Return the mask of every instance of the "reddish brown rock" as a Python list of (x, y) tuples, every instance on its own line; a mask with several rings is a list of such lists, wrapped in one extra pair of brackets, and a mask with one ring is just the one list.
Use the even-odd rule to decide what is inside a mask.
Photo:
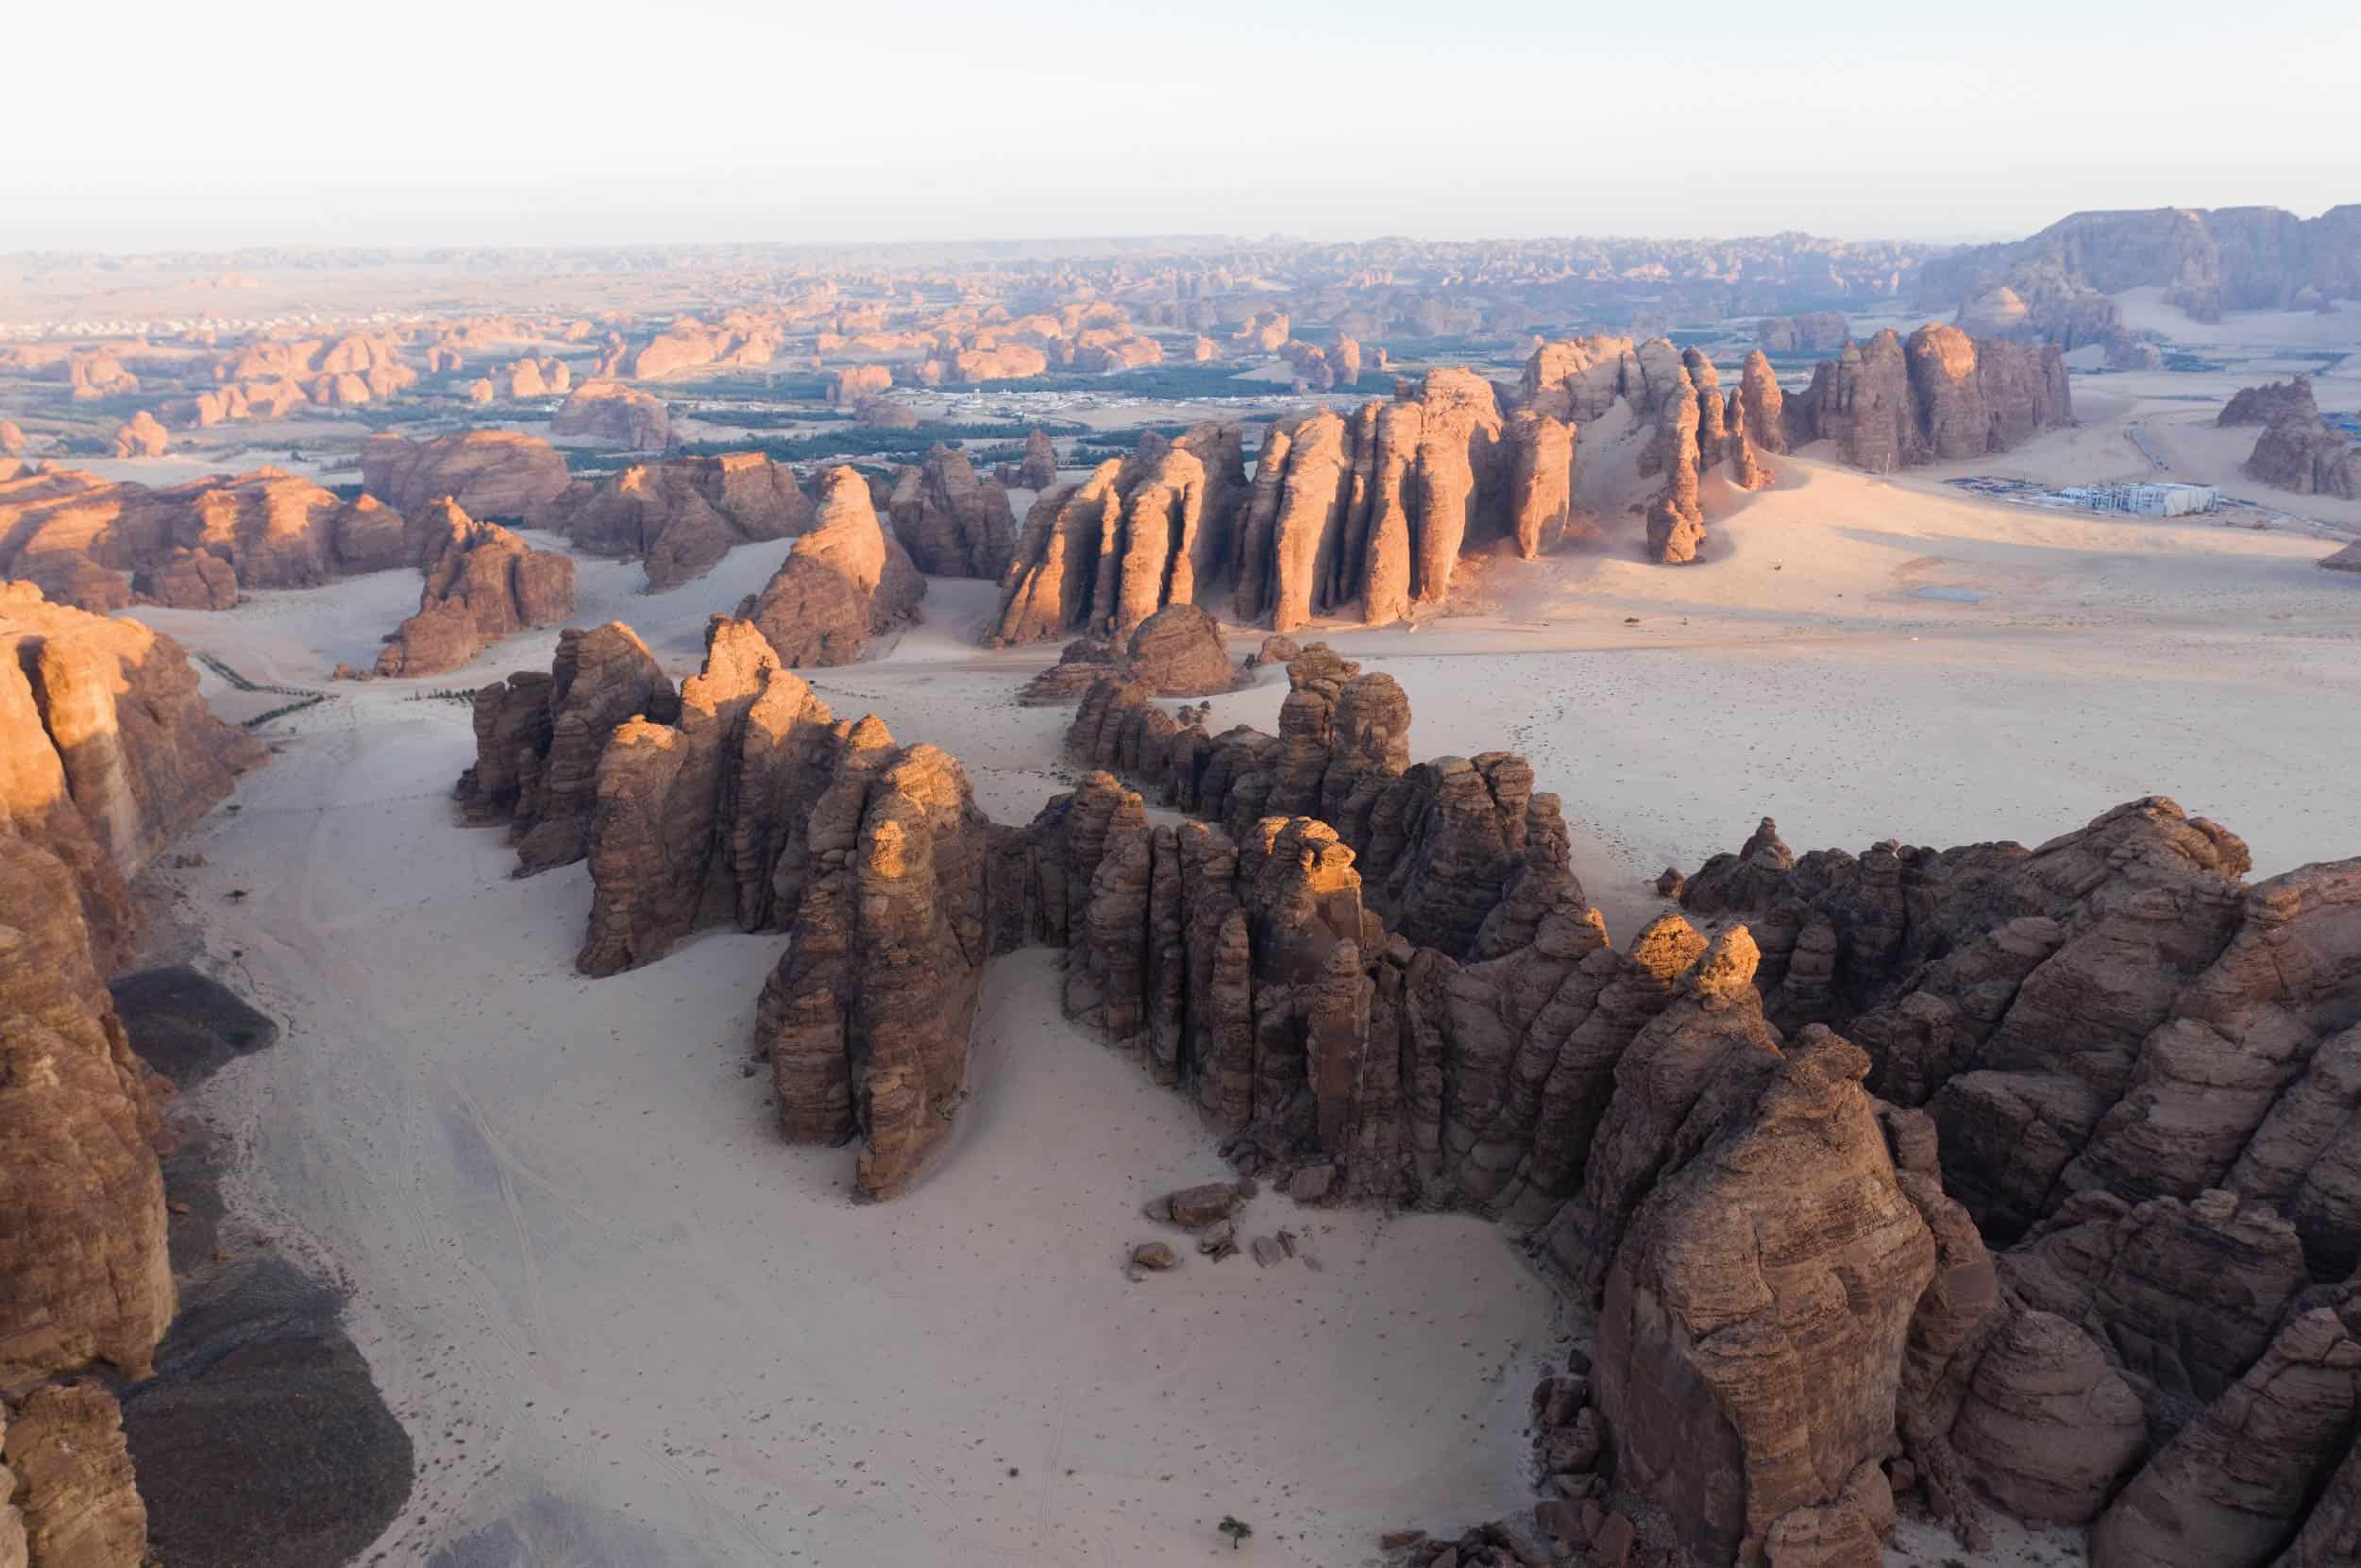
[(2008, 1314), (2006, 1325), (1978, 1360), (1949, 1440), (1980, 1490), (2005, 1512), (2027, 1522), (2080, 1525), (2096, 1518), (2108, 1498), (2148, 1450), (2147, 1433), (2139, 1400), (2090, 1337), (2063, 1318), (2037, 1310)]
[(1775, 1050), (1753, 1071), (1692, 1080), (1695, 1108), (1651, 1159), (1652, 1191), (1639, 1206), (1607, 1277), (1596, 1365), (1598, 1404), (1615, 1442), (1617, 1480), (1667, 1509), (1684, 1544), (1709, 1560), (1728, 1561), (1770, 1542), (1862, 1538), (1875, 1550), (1875, 1526), (1828, 1516), (1863, 1511), (1844, 1494), (1858, 1468), (1880, 1460), (1891, 1443), (1902, 1349), (1916, 1302), (1934, 1273), (1934, 1242), (1898, 1185), (1862, 1081), (1870, 1065), (1865, 1054), (1825, 1030), (1810, 1030), (1785, 1056)]
[(447, 497), (475, 518), (521, 519), (565, 490), (569, 479), (563, 457), (544, 440), (503, 430), (478, 430), (413, 443), (395, 433), (370, 435), (361, 451), (363, 488), (405, 516), (432, 501)]
[(1838, 358), (1816, 365), (1810, 389), (1783, 404), (1789, 446), (1824, 437), (1837, 443), (1845, 462), (1875, 472), (2000, 451), (2072, 420), (2070, 393), (2063, 359), (2055, 344), (2032, 346), (2001, 340), (1975, 341), (1955, 328), (1932, 324), (1913, 333), (1907, 346), (1889, 329), (1862, 344), (1847, 344)]
[(1018, 487), (1037, 492), (1047, 490), (1056, 483), (1056, 455), (1054, 445), (1046, 432), (1037, 428), (1028, 434), (1024, 447), (1024, 454), (1016, 473), (1015, 483)]
[(1849, 339), (1849, 327), (1842, 312), (1830, 311), (1766, 318), (1758, 324), (1757, 336), (1763, 349), (1776, 353), (1830, 353), (1841, 349)]
[(113, 438), (113, 455), (119, 459), (141, 457), (159, 457), (164, 454), (169, 445), (169, 433), (149, 411), (142, 410), (118, 428)]
[(1505, 436), (1512, 456), (1510, 506), (1513, 533), (1519, 554), (1528, 560), (1555, 545), (1565, 531), (1570, 511), (1576, 433), (1574, 426), (1529, 410), (1519, 410), (1509, 419)]
[(2221, 425), (2264, 425), (2243, 471), (2260, 481), (2295, 493), (2326, 495), (2347, 499), (2361, 498), (2361, 447), (2340, 430), (2330, 427), (2319, 413), (2307, 378), (2240, 390), (2216, 421)]
[(2319, 413), (2310, 379), (2299, 375), (2286, 381), (2267, 383), (2236, 391), (2217, 416), (2217, 427), (2268, 426), (2291, 415), (2306, 421)]
[(854, 470), (842, 466), (829, 470), (819, 481), (819, 504), (814, 528), (795, 540), (779, 570), (743, 614), (753, 622), (788, 668), (849, 663), (858, 659), (871, 638), (916, 621), (926, 586), (896, 537), (880, 525), (867, 481)]
[(709, 457), (686, 457), (632, 465), (596, 484), (576, 481), (563, 494), (537, 508), (528, 520), (534, 527), (564, 533), (582, 548), (597, 553), (641, 557), (650, 592), (663, 592), (701, 576), (738, 545), (794, 537), (811, 528), (816, 510), (790, 468), (754, 452)]
[(930, 575), (1000, 579), (1007, 568), (1014, 547), (1015, 524), (1005, 491), (995, 480), (978, 480), (966, 452), (936, 443), (922, 464), (903, 471), (894, 489), (890, 509), (893, 529), (917, 569)]
[(15, 1512), (20, 1515), (29, 1568), (141, 1568), (148, 1562), (147, 1512), (136, 1488), (116, 1399), (99, 1385), (87, 1383), (36, 1389), (6, 1422), (4, 1458), (16, 1482)]
[(450, 499), (431, 503), (415, 521), (426, 576), (418, 612), (397, 628), (375, 664), (378, 676), (413, 677), (460, 668), (493, 642), (525, 630), (555, 624), (573, 614), (574, 563), (562, 553), (532, 549), (509, 529), (473, 519)]
[(657, 450), (672, 445), (673, 435), (668, 406), (649, 393), (612, 380), (589, 380), (574, 390), (552, 418), (550, 429), (554, 435), (593, 439), (636, 450)]

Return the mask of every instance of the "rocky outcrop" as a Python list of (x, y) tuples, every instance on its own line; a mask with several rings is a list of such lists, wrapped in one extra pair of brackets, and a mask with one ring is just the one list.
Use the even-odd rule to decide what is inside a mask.
[(830, 406), (859, 408), (873, 401), (893, 385), (893, 373), (889, 366), (873, 364), (843, 367), (830, 373), (825, 388), (825, 399)]
[(2310, 379), (2298, 375), (2284, 382), (2272, 382), (2241, 389), (2235, 393), (2216, 417), (2217, 427), (2269, 426), (2290, 415), (2308, 420), (2319, 413)]
[(1164, 604), (1198, 603), (1209, 586), (1235, 570), (1231, 523), (1245, 487), (1239, 427), (1208, 422), (1168, 444), (1151, 436), (1131, 458), (1104, 462), (1079, 484), (1058, 484), (1041, 493), (1030, 509), (1003, 581), (1002, 604), (986, 640), (996, 646), (1079, 633), (1124, 638)]
[(1056, 483), (1056, 453), (1051, 439), (1045, 431), (1036, 427), (1028, 435), (1024, 445), (1023, 456), (1013, 480), (1016, 487), (1038, 492), (1047, 490)]
[(2260, 481), (2299, 494), (2325, 495), (2346, 499), (2361, 498), (2361, 445), (2327, 424), (2319, 413), (2308, 379), (2298, 377), (2287, 382), (2245, 389), (2234, 396), (2216, 422), (2220, 425), (2265, 425), (2242, 470)]
[(612, 621), (595, 629), (563, 631), (550, 672), (522, 671), (478, 690), (473, 707), (477, 762), (464, 773), (455, 791), (471, 820), (505, 822), (517, 847), (520, 875), (582, 859), (596, 794), (598, 763), (616, 727), (639, 717), (668, 726), (680, 719), (679, 697), (648, 648), (629, 627)]
[(2344, 571), (2361, 572), (2361, 540), (2320, 560), (2318, 565), (2326, 569)]
[(936, 443), (921, 465), (903, 470), (896, 482), (890, 505), (892, 527), (916, 567), (924, 574), (998, 580), (1007, 571), (1015, 543), (1015, 523), (1005, 491), (995, 479), (979, 480), (966, 452)]
[[(1594, 1395), (1614, 1444), (1616, 1480), (1669, 1510), (1680, 1542), (1705, 1562), (1748, 1559), (1790, 1531), (1876, 1545), (1879, 1528), (1845, 1492), (1864, 1467), (1874, 1472), (1892, 1445), (1898, 1379), (1913, 1312), (1935, 1271), (1935, 1242), (1896, 1176), (1862, 1080), (1868, 1057), (1822, 1027), (1808, 1030), (1791, 1051), (1673, 1058), (1645, 1047), (1686, 1027), (1686, 1003), (1676, 1003), (1626, 1055), (1614, 1105), (1673, 1087), (1694, 1106), (1661, 1132), (1652, 1155), (1660, 1167), (1608, 1273), (1594, 1366)], [(1721, 975), (1750, 998), (1739, 967), (1710, 955), (1696, 976)], [(1855, 1513), (1848, 1526), (1828, 1515)]]
[(141, 1568), (148, 1562), (147, 1512), (136, 1488), (116, 1399), (94, 1382), (36, 1389), (14, 1413), (5, 1416), (1, 1475), (15, 1475), (15, 1508), (0, 1503), (0, 1560), (8, 1550), (9, 1514), (16, 1515), (28, 1568)]
[(594, 553), (641, 558), (649, 592), (663, 592), (702, 576), (736, 546), (798, 536), (811, 528), (816, 511), (791, 468), (754, 452), (711, 457), (687, 457), (632, 465), (599, 482), (574, 481), (560, 495), (537, 507), (527, 519), (532, 527), (564, 533), (580, 548)]
[(163, 456), (170, 445), (169, 433), (149, 411), (142, 410), (117, 428), (112, 440), (113, 455), (119, 459)]
[(414, 677), (457, 669), (501, 637), (565, 620), (574, 609), (574, 562), (562, 553), (531, 548), (509, 529), (472, 518), (448, 498), (429, 504), (413, 523), (426, 577), (418, 611), (392, 633), (375, 665), (378, 676)]
[(741, 609), (789, 668), (851, 663), (860, 657), (870, 639), (916, 621), (926, 585), (893, 532), (881, 527), (867, 481), (853, 469), (839, 466), (820, 477), (818, 510), (813, 528), (796, 539), (781, 566), (762, 591)]
[(1817, 438), (1834, 441), (1847, 463), (1875, 473), (2007, 450), (2038, 433), (2071, 422), (2071, 399), (2064, 362), (2055, 345), (2031, 346), (1999, 340), (1975, 341), (1952, 326), (1929, 325), (1913, 333), (1906, 344), (1890, 329), (1860, 344), (1847, 344), (1836, 360), (1820, 362), (1806, 392), (1784, 400), (1785, 440), (1791, 447)]
[(113, 971), (126, 953), (134, 924), (125, 884), (231, 789), (235, 774), (261, 760), (261, 749), (250, 736), (215, 719), (198, 693), (198, 677), (176, 641), (133, 620), (106, 618), (45, 602), (28, 583), (0, 585), (0, 827), (56, 856), (69, 868), (101, 973)]
[(782, 1129), (790, 1141), (835, 1143), (858, 1137), (857, 1185), (870, 1198), (889, 1198), (908, 1189), (951, 1128), (966, 1086), (969, 1043), (986, 960), (990, 956), (990, 833), (956, 761), (932, 746), (899, 747), (873, 717), (843, 733), (799, 835), (783, 847), (770, 874), (790, 940), (756, 1003), (755, 1043), (770, 1062)]
[(673, 444), (673, 433), (668, 406), (652, 395), (616, 380), (589, 380), (572, 391), (552, 417), (550, 429), (554, 435), (600, 441), (634, 450), (659, 450)]
[(0, 480), (0, 578), (14, 576), (37, 583), (52, 600), (102, 614), (144, 599), (177, 608), (227, 609), (235, 603), (240, 590), (316, 586), (341, 575), (379, 570), (407, 563), (401, 515), (369, 497), (347, 503), (312, 481), (265, 467), (236, 478), (214, 478), (167, 489), (104, 481), (82, 471), (51, 469)]
[(1067, 646), (1058, 664), (1030, 682), (1020, 699), (1028, 705), (1048, 705), (1079, 700), (1099, 679), (1114, 679), (1159, 697), (1199, 697), (1227, 691), (1241, 683), (1241, 671), (1230, 663), (1218, 623), (1193, 604), (1170, 604), (1135, 630), (1121, 656), (1110, 643), (1086, 638)]
[(1830, 354), (1838, 351), (1850, 340), (1850, 328), (1843, 312), (1827, 311), (1779, 317), (1767, 317), (1758, 323), (1756, 336), (1762, 351), (1780, 354)]
[(435, 499), (448, 497), (475, 517), (518, 520), (565, 491), (569, 480), (564, 459), (548, 442), (509, 430), (481, 430), (447, 434), (417, 444), (387, 431), (370, 436), (361, 449), (363, 489), (406, 516)]

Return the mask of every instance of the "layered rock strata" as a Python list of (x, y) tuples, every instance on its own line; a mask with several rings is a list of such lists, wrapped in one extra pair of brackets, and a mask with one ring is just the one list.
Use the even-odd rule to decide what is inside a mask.
[(1863, 343), (1847, 343), (1836, 359), (1817, 363), (1806, 392), (1783, 399), (1784, 442), (1791, 448), (1819, 438), (1834, 443), (1844, 462), (1878, 473), (2003, 451), (2072, 420), (2071, 395), (2062, 356), (2055, 344), (2029, 345), (2002, 340), (1974, 340), (1955, 327), (1929, 324), (1903, 339), (1889, 328)]
[(1230, 663), (1218, 623), (1195, 605), (1172, 603), (1143, 621), (1120, 653), (1112, 644), (1096, 639), (1080, 639), (1064, 649), (1059, 663), (1029, 682), (1019, 700), (1028, 705), (1048, 705), (1079, 700), (1098, 680), (1111, 677), (1144, 687), (1151, 695), (1162, 697), (1202, 697), (1227, 691), (1240, 683), (1244, 674)]
[(573, 390), (552, 417), (550, 430), (556, 436), (587, 438), (636, 450), (659, 450), (673, 444), (673, 430), (668, 407), (660, 399), (644, 391), (615, 380), (591, 380)]
[(916, 621), (926, 585), (893, 531), (881, 527), (869, 484), (854, 469), (837, 466), (820, 477), (818, 508), (812, 529), (796, 538), (781, 566), (763, 590), (738, 608), (740, 616), (754, 623), (787, 667), (838, 665), (858, 660), (870, 639)]

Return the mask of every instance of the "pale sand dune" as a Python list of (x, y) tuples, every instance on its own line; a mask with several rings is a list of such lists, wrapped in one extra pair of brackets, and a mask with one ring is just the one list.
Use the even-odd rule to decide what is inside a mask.
[[(342, 700), (281, 722), (286, 750), (194, 836), (209, 866), (166, 873), (211, 954), (294, 1025), (285, 1045), (227, 1071), (198, 1095), (242, 1139), (234, 1201), (314, 1242), (357, 1291), (357, 1332), (421, 1451), (421, 1490), (383, 1548), (396, 1563), (1148, 1563), (1196, 1560), (1225, 1511), (1249, 1519), (1264, 1562), (1358, 1563), (1379, 1529), (1487, 1518), (1524, 1500), (1523, 1401), (1557, 1330), (1552, 1301), (1496, 1230), (1468, 1220), (1301, 1215), (1265, 1196), (1250, 1225), (1307, 1224), (1324, 1271), (1203, 1264), (1133, 1285), (1119, 1267), (1146, 1196), (1220, 1167), (1184, 1103), (1058, 1019), (1053, 956), (1027, 953), (995, 969), (979, 1042), (979, 1090), (954, 1150), (911, 1198), (871, 1208), (845, 1197), (850, 1155), (781, 1146), (744, 1054), (751, 1004), (781, 938), (711, 934), (636, 973), (591, 983), (570, 971), (588, 894), (581, 866), (519, 883), (497, 833), (455, 825), (447, 789), (472, 750), (465, 710), (405, 697), (548, 662), (548, 632), (511, 640), (457, 675), (341, 688)], [(1517, 746), (1565, 801), (1582, 872), (1620, 940), (1659, 905), (1645, 882), (1737, 842), (1768, 811), (1796, 847), (2049, 835), (2134, 794), (2161, 790), (2244, 833), (2264, 874), (2356, 848), (2348, 783), (2361, 764), (2361, 582), (2315, 569), (2319, 541), (2292, 533), (2036, 513), (1965, 499), (1922, 475), (1882, 481), (1787, 458), (1779, 488), (1749, 498), (1709, 484), (1714, 539), (1703, 565), (1668, 570), (1634, 559), (1635, 519), (1611, 517), (1606, 546), (1476, 574), (1489, 613), (1325, 635), (1409, 690), (1417, 755)], [(1069, 711), (1016, 708), (1013, 692), (1055, 649), (978, 651), (964, 635), (996, 599), (990, 583), (936, 582), (924, 624), (869, 664), (810, 673), (828, 701), (961, 755), (988, 811), (1020, 820), (1072, 775), (1057, 750)], [(415, 577), (391, 572), (215, 615), (142, 613), (256, 677), (303, 682), (361, 654), (414, 601)], [(582, 561), (581, 621), (628, 618), (678, 674), (694, 668), (706, 617), (764, 581), (784, 547), (758, 546), (673, 594), (643, 596), (636, 565)], [(1214, 700), (1212, 723), (1274, 726), (1285, 678)], [(2010, 1541), (1991, 1562), (2061, 1561), (2064, 1545)], [(2016, 455), (2025, 468), (2065, 462), (2081, 430)], [(1914, 1537), (1895, 1561), (1967, 1556)]]

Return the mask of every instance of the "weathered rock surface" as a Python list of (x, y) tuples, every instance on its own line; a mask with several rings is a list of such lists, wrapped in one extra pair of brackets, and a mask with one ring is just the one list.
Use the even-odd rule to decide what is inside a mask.
[(919, 466), (903, 470), (895, 486), (890, 506), (892, 527), (916, 567), (923, 574), (999, 580), (1007, 570), (1015, 543), (1015, 523), (1005, 491), (995, 479), (979, 480), (966, 452), (936, 443)]
[(1037, 427), (1027, 435), (1022, 458), (1014, 480), (1017, 487), (1038, 492), (1055, 485), (1057, 465), (1054, 446), (1046, 432)]
[(1808, 353), (1824, 354), (1836, 352), (1849, 341), (1850, 329), (1843, 312), (1830, 311), (1766, 318), (1758, 324), (1757, 338), (1763, 351), (1784, 354)]
[(569, 479), (563, 457), (546, 441), (509, 430), (476, 430), (436, 437), (418, 444), (386, 431), (369, 437), (362, 448), (363, 488), (405, 516), (439, 498), (449, 497), (474, 517), (520, 520), (565, 491)]
[(474, 706), (477, 761), (459, 781), (456, 793), (472, 820), (507, 822), (518, 849), (521, 873), (582, 859), (596, 792), (599, 762), (615, 729), (640, 716), (667, 726), (680, 718), (678, 695), (647, 647), (628, 626), (612, 622), (593, 629), (562, 631), (551, 672), (519, 672), (478, 690)]
[(1051, 705), (1080, 700), (1096, 682), (1108, 678), (1144, 688), (1147, 695), (1164, 697), (1208, 696), (1232, 689), (1242, 682), (1243, 673), (1229, 661), (1219, 626), (1209, 615), (1192, 604), (1175, 603), (1156, 612), (1137, 629), (1121, 653), (1112, 645), (1094, 639), (1080, 639), (1066, 648), (1058, 664), (1029, 682), (1019, 700), (1028, 705)]
[(444, 499), (426, 506), (411, 527), (418, 538), (426, 578), (418, 612), (394, 632), (375, 665), (378, 676), (416, 677), (459, 668), (494, 642), (525, 630), (555, 624), (571, 615), (574, 605), (574, 563), (568, 555), (531, 548), (507, 528), (473, 519), (452, 500)]
[(636, 450), (656, 450), (672, 445), (673, 435), (668, 407), (653, 395), (616, 380), (590, 380), (574, 389), (552, 417), (550, 429), (554, 435), (593, 439)]
[(2287, 382), (2245, 389), (2235, 395), (2217, 420), (2218, 425), (2264, 425), (2243, 470), (2260, 481), (2299, 494), (2321, 494), (2347, 499), (2361, 498), (2361, 445), (2327, 424), (2317, 408), (2309, 379), (2298, 376)]
[(840, 465), (820, 477), (818, 513), (813, 527), (795, 540), (778, 571), (739, 615), (751, 621), (788, 668), (837, 665), (858, 660), (870, 639), (916, 621), (926, 584), (893, 532), (881, 526), (868, 482), (854, 470)]
[(113, 455), (118, 459), (162, 456), (168, 448), (170, 441), (169, 433), (148, 410), (141, 410), (118, 428), (113, 436)]
[(738, 545), (793, 537), (810, 529), (817, 512), (791, 469), (755, 452), (683, 458), (631, 466), (599, 482), (573, 481), (563, 493), (537, 507), (527, 519), (531, 526), (564, 533), (583, 550), (643, 559), (649, 592), (663, 592), (701, 576)]
[(16, 1476), (16, 1504), (30, 1568), (141, 1568), (148, 1561), (147, 1511), (136, 1489), (115, 1399), (95, 1383), (37, 1388), (5, 1423), (5, 1467)]
[(1833, 441), (1847, 463), (1875, 473), (2007, 450), (2041, 431), (2071, 423), (2071, 396), (2062, 355), (2054, 344), (2032, 346), (2003, 340), (1975, 341), (1953, 326), (1929, 325), (1912, 333), (1907, 344), (1889, 328), (1864, 343), (1847, 343), (1835, 360), (1820, 362), (1805, 393), (1784, 399), (1785, 443), (1791, 447), (1820, 438)]
[(134, 923), (126, 885), (171, 840), (230, 792), (235, 773), (254, 765), (263, 753), (254, 738), (213, 718), (198, 693), (198, 678), (177, 642), (133, 620), (102, 617), (45, 602), (29, 584), (0, 585), (0, 828), (55, 856), (68, 869), (100, 972), (112, 972), (127, 950)]
[(337, 576), (383, 569), (406, 562), (401, 515), (369, 497), (348, 503), (309, 481), (265, 467), (235, 478), (213, 478), (168, 488), (108, 481), (82, 471), (52, 469), (0, 480), (0, 575), (34, 582), (56, 602), (104, 613), (143, 599), (177, 608), (224, 609), (235, 603), (239, 589), (316, 586)]
[[(1913, 1311), (1935, 1271), (1935, 1243), (1897, 1179), (1862, 1080), (1868, 1056), (1825, 1029), (1813, 1029), (1783, 1055), (1774, 1047), (1754, 1062), (1701, 1059), (1679, 1074), (1694, 1108), (1663, 1130), (1653, 1155), (1654, 1189), (1638, 1209), (1607, 1277), (1596, 1360), (1596, 1396), (1615, 1445), (1617, 1480), (1670, 1510), (1683, 1543), (1711, 1562), (1759, 1550), (1800, 1530), (1814, 1541), (1877, 1534), (1864, 1514), (1853, 1530), (1822, 1516), (1830, 1509), (1860, 1511), (1843, 1496), (1855, 1470), (1881, 1459), (1892, 1442), (1899, 1370)], [(1669, 1087), (1667, 1059), (1657, 1055), (1646, 1069), (1651, 1086)], [(1727, 968), (1709, 956), (1700, 975)], [(1678, 1002), (1650, 1034), (1682, 1011)], [(1619, 1087), (1617, 1106), (1638, 1087)]]

